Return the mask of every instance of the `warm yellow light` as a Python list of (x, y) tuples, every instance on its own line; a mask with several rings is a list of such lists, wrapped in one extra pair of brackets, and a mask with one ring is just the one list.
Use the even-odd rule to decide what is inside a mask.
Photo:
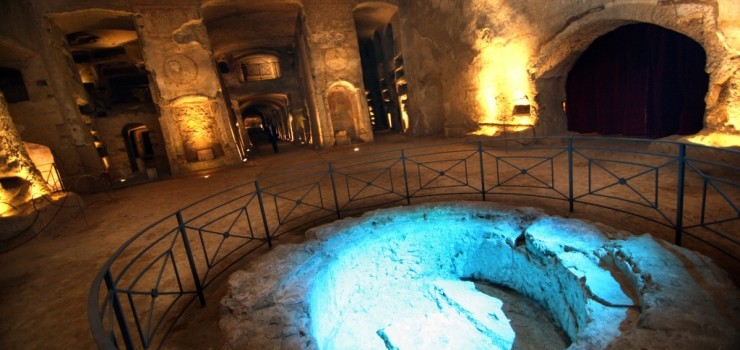
[(175, 116), (177, 120), (180, 133), (185, 143), (192, 151), (200, 151), (210, 149), (216, 138), (213, 128), (215, 122), (211, 103), (206, 97), (200, 96), (187, 96), (179, 99), (173, 104)]
[(108, 156), (104, 156), (100, 158), (102, 160), (105, 172), (108, 172), (110, 168), (110, 160)]
[(11, 215), (15, 212), (15, 208), (9, 203), (12, 201), (12, 195), (1, 187), (0, 188), (0, 217), (13, 216)]
[(0, 202), (0, 217), (7, 217), (12, 216), (15, 211), (15, 209), (10, 205), (3, 202)]
[(402, 123), (402, 131), (405, 132), (408, 130), (409, 126), (409, 118), (407, 108), (407, 104), (406, 102), (408, 98), (408, 96), (404, 94), (400, 96), (401, 113)]
[(477, 100), (481, 117), (478, 121), (481, 126), (474, 134), (483, 135), (494, 135), (502, 129), (499, 124), (509, 125), (532, 125), (533, 121), (530, 115), (514, 115), (514, 106), (530, 104), (527, 96), (531, 96), (531, 89), (527, 69), (531, 49), (525, 41), (508, 41), (501, 38), (493, 38), (484, 35), (475, 42), (480, 53), (476, 60), (479, 71), (477, 77)]
[(730, 133), (715, 132), (707, 134), (699, 134), (686, 139), (690, 142), (700, 144), (708, 146), (719, 147), (740, 147), (740, 134)]

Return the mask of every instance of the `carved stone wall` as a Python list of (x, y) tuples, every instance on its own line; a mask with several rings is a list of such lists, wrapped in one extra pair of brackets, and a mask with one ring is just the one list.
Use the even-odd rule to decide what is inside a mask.
[(356, 90), (342, 84), (331, 87), (327, 95), (327, 103), (337, 144), (348, 144), (352, 138), (357, 139), (358, 135), (355, 126), (360, 118), (360, 109), (359, 111), (356, 95)]
[(79, 184), (74, 191), (85, 191), (89, 189), (76, 180), (89, 175), (97, 177), (103, 169), (103, 165), (93, 144), (88, 118), (80, 113), (79, 106), (86, 103), (86, 95), (70, 57), (65, 54), (63, 37), (57, 28), (45, 18), (47, 12), (51, 11), (49, 2), (13, 2), (3, 2), (0, 8), (0, 66), (19, 70), (22, 74), (29, 100), (9, 103), (8, 108), (22, 138), (26, 141), (47, 146), (53, 151), (65, 183), (70, 185)]
[[(409, 87), (411, 125), (427, 126), (437, 133), (443, 128), (448, 135), (461, 135), (474, 130), (486, 114), (500, 114), (509, 111), (515, 97), (522, 92), (529, 99), (536, 122), (538, 135), (565, 133), (567, 119), (560, 103), (565, 100), (564, 83), (570, 68), (593, 40), (622, 25), (637, 22), (653, 23), (686, 35), (703, 46), (707, 54), (707, 71), (710, 76), (710, 87), (707, 96), (706, 128), (721, 129), (736, 128), (731, 120), (738, 96), (735, 74), (740, 60), (736, 46), (740, 39), (740, 20), (735, 1), (632, 1), (608, 0), (584, 2), (521, 0), (477, 0), (462, 2), (451, 0), (423, 1), (413, 0), (400, 4), (402, 37), (405, 53), (405, 65)], [(488, 86), (484, 83), (494, 80), (503, 81), (502, 86)], [(429, 98), (430, 94), (443, 97), (435, 100)], [(440, 94), (431, 90), (441, 86)], [(486, 72), (486, 65), (495, 68)]]
[(179, 135), (182, 140), (182, 148), (187, 162), (210, 161), (223, 156), (223, 149), (221, 144), (214, 140), (218, 140), (213, 114), (214, 114), (212, 102), (204, 99), (198, 99), (196, 100), (187, 100), (174, 104), (171, 110), (174, 121)]
[(50, 193), (49, 188), (29, 156), (14, 125), (6, 103), (4, 95), (0, 91), (0, 217), (18, 214), (27, 209), (27, 205), (33, 199)]
[(142, 44), (147, 69), (152, 75), (155, 86), (153, 96), (161, 111), (160, 121), (173, 174), (184, 173), (229, 164), (236, 164), (241, 161), (236, 142), (230, 135), (232, 126), (227, 105), (221, 92), (221, 83), (211, 54), (209, 40), (196, 3), (165, 2), (164, 4), (135, 4), (135, 10), (141, 15), (137, 17), (137, 27)]
[[(353, 12), (353, 3), (341, 0), (305, 0), (304, 5), (305, 21), (308, 49), (312, 64), (310, 68), (314, 85), (316, 89), (317, 113), (320, 135), (319, 139), (313, 141), (322, 146), (332, 146), (335, 142), (335, 130), (333, 126), (328, 99), (324, 98), (332, 85), (339, 81), (344, 81), (355, 87), (363, 86), (362, 70)], [(354, 127), (357, 139), (368, 142), (373, 140), (372, 130), (366, 100), (362, 98), (359, 102), (361, 115), (354, 119)]]

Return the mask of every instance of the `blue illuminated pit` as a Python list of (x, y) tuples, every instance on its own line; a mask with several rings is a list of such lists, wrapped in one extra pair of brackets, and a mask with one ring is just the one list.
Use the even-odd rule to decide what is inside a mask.
[[(722, 304), (738, 306), (738, 291), (727, 278), (713, 278), (713, 290), (722, 292), (708, 297), (684, 266), (687, 260), (705, 266), (708, 260), (689, 251), (654, 240), (651, 236), (626, 236), (613, 229), (576, 220), (546, 216), (537, 210), (504, 208), (487, 203), (450, 202), (380, 210), (315, 228), (306, 233), (310, 240), (300, 245), (281, 245), (248, 270), (236, 272), (230, 279), (231, 293), (223, 299), (221, 327), (227, 334), (230, 348), (349, 349), (511, 349), (517, 337), (501, 307), (501, 301), (478, 291), (470, 280), (486, 281), (515, 290), (545, 308), (571, 341), (570, 348), (598, 349), (617, 346), (686, 348), (686, 334), (712, 338), (712, 345), (731, 343), (738, 332), (726, 319), (716, 317), (716, 298), (725, 295)], [(699, 319), (705, 331), (691, 329)], [(654, 322), (670, 318), (669, 324)]]

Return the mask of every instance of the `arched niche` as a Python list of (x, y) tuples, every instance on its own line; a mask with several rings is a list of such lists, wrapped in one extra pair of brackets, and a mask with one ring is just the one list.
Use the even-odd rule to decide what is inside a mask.
[(280, 60), (279, 56), (277, 54), (264, 52), (265, 53), (256, 53), (250, 54), (238, 60), (241, 73), (241, 81), (257, 81), (277, 79), (281, 77)]
[(182, 144), (184, 154), (187, 162), (201, 162), (210, 161), (224, 156), (223, 146), (218, 140), (219, 132), (215, 130), (216, 126), (215, 114), (213, 102), (206, 97), (202, 96), (187, 96), (178, 99), (172, 105), (173, 118), (177, 127)]
[(327, 92), (326, 100), (335, 140), (337, 145), (346, 144), (350, 143), (354, 139), (360, 139), (357, 130), (359, 126), (360, 108), (359, 110), (360, 103), (358, 99), (358, 90), (351, 84), (347, 82), (337, 82), (330, 87)]
[(125, 125), (122, 129), (121, 133), (123, 138), (125, 147), (128, 157), (132, 173), (146, 171), (147, 163), (154, 158), (154, 149), (150, 135), (150, 130), (145, 124), (139, 123), (131, 123)]
[(15, 103), (30, 100), (28, 92), (26, 88), (21, 70), (0, 66), (0, 84), (0, 91), (4, 92), (7, 103)]
[(622, 26), (596, 39), (580, 57), (569, 72), (566, 85), (568, 130), (583, 133), (595, 132), (604, 135), (618, 135), (656, 138), (674, 135), (689, 135), (698, 133), (701, 129), (705, 108), (704, 98), (707, 92), (708, 76), (705, 71), (706, 55), (701, 45), (684, 35), (652, 24), (640, 23)]
[(252, 115), (259, 115), (263, 124), (271, 124), (276, 127), (282, 139), (293, 140), (291, 121), (291, 116), (289, 112), (290, 107), (290, 103), (288, 95), (275, 93), (273, 94), (262, 94), (250, 97), (240, 100), (239, 105), (239, 110), (242, 118)]
[(709, 6), (700, 11), (695, 11), (678, 19), (675, 6), (662, 6), (643, 4), (624, 4), (595, 9), (573, 21), (566, 23), (555, 35), (540, 46), (540, 50), (534, 55), (530, 69), (531, 77), (536, 87), (535, 103), (539, 121), (538, 134), (557, 134), (567, 131), (567, 117), (562, 104), (566, 101), (566, 80), (569, 72), (582, 53), (598, 38), (622, 26), (637, 23), (647, 23), (656, 25), (687, 36), (701, 45), (707, 54), (706, 61), (706, 70), (709, 75), (709, 86), (706, 98), (705, 127), (711, 127), (714, 122), (707, 116), (707, 112), (715, 108), (724, 83), (730, 78), (734, 70), (727, 49), (719, 42), (716, 32), (715, 22), (706, 19), (713, 16), (714, 10)]

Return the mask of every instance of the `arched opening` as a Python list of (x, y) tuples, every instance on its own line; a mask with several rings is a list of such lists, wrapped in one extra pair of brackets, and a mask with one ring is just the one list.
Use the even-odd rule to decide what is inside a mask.
[(149, 128), (145, 124), (136, 123), (134, 124), (128, 124), (122, 129), (122, 134), (132, 173), (141, 172), (145, 172), (149, 168), (156, 168), (153, 162), (155, 158), (154, 153), (154, 148), (151, 140)]
[(361, 113), (359, 108), (360, 104), (357, 89), (347, 82), (340, 82), (335, 84), (328, 90), (326, 98), (332, 125), (336, 145), (344, 145), (357, 142), (362, 142), (357, 129), (360, 124), (359, 117)]
[(704, 69), (706, 65), (706, 55), (701, 45), (686, 36), (653, 24), (641, 23), (623, 26), (596, 39), (580, 57), (569, 72), (566, 85), (566, 109), (568, 130), (584, 133), (593, 132), (608, 135), (617, 134), (626, 136), (659, 138), (675, 134), (685, 135), (699, 132), (702, 128), (705, 108), (704, 97), (707, 93), (709, 78)]
[(7, 103), (13, 103), (27, 101), (30, 99), (24, 82), (22, 72), (16, 69), (3, 67), (0, 67), (0, 91), (4, 92), (5, 99)]
[(391, 22), (397, 12), (397, 8), (391, 5), (378, 3), (365, 3), (356, 8), (354, 14), (358, 37), (364, 84), (372, 127), (375, 132), (391, 130), (400, 132), (404, 132), (408, 127), (408, 119), (405, 115), (406, 81), (404, 77), (403, 60), (400, 48), (395, 41), (394, 33)]
[(282, 141), (302, 141), (306, 140), (306, 132), (308, 128), (305, 120), (295, 120), (292, 115), (288, 112), (288, 103), (287, 96), (283, 95), (275, 95), (273, 96), (261, 96), (258, 98), (253, 98), (242, 104), (241, 111), (242, 122), (249, 138), (249, 152), (253, 153), (260, 153), (267, 148), (272, 148), (273, 152), (277, 153), (279, 149), (279, 143)]

